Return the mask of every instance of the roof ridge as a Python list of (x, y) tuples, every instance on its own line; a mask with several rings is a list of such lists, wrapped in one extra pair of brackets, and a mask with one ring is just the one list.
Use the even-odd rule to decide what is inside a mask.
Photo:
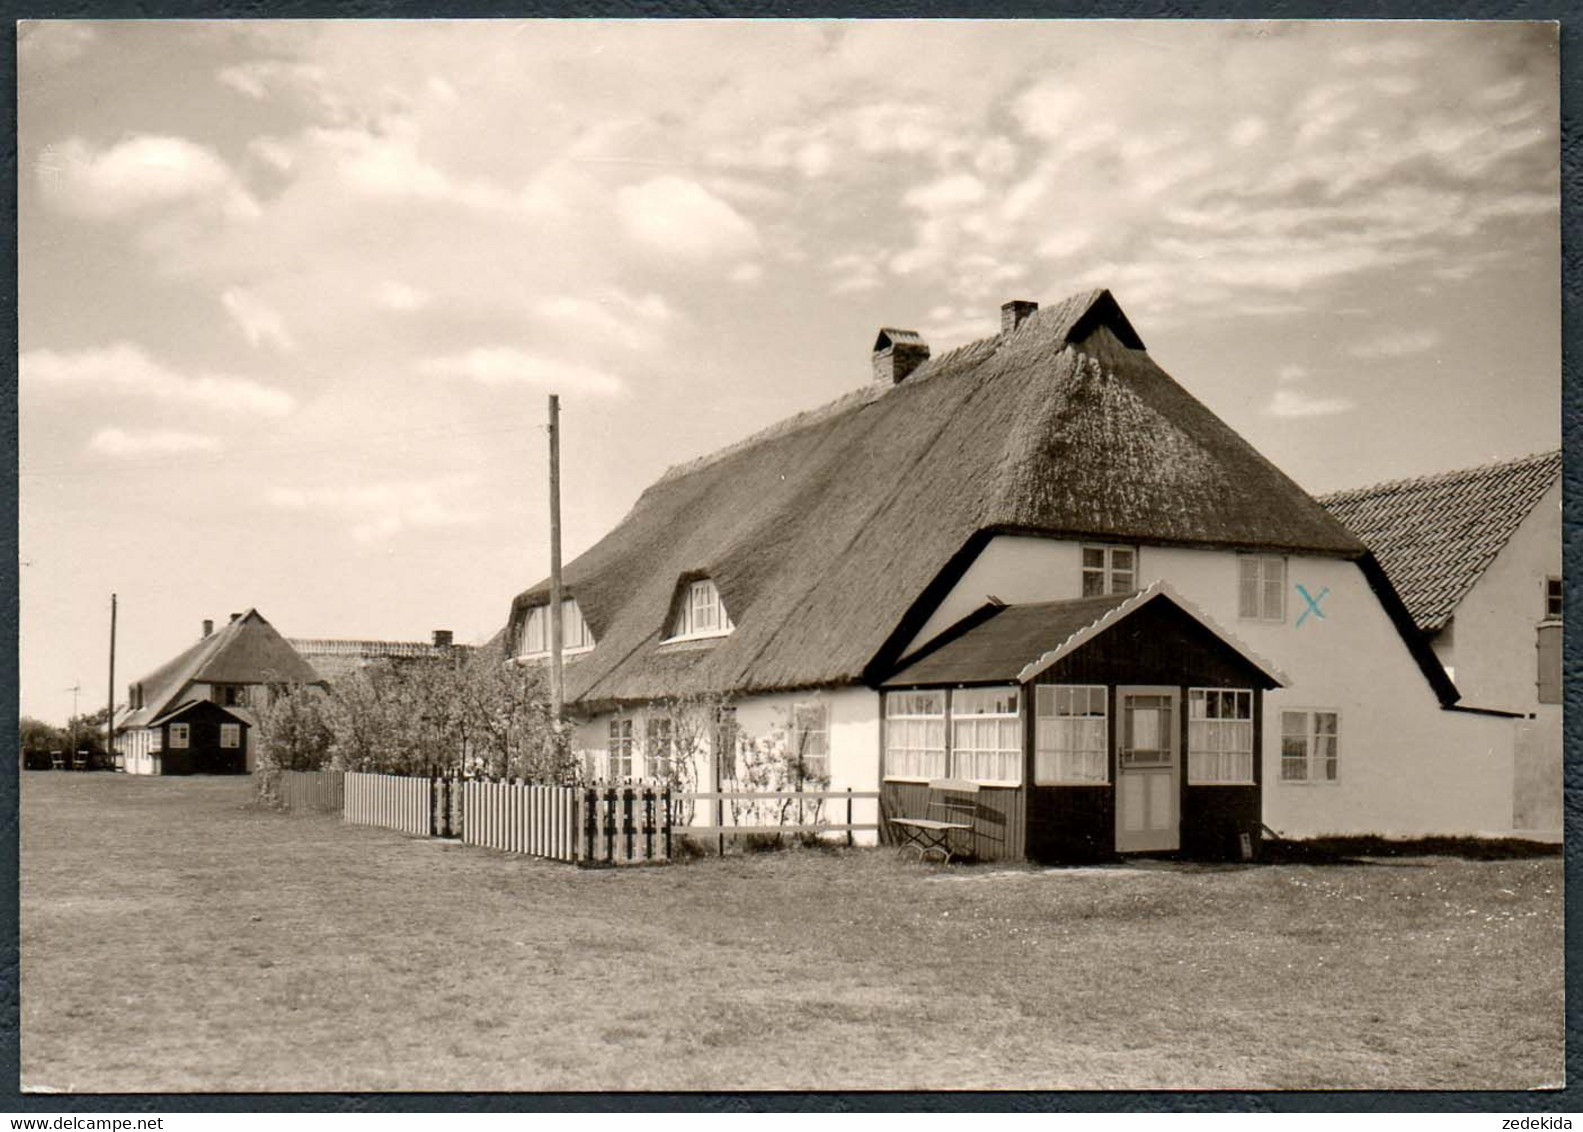
[(1405, 488), (1431, 485), (1510, 469), (1529, 464), (1539, 465), (1551, 460), (1558, 460), (1562, 455), (1562, 450), (1558, 448), (1517, 457), (1501, 458), (1470, 466), (1367, 484), (1315, 496), (1317, 501), (1327, 506), (1334, 502), (1351, 501)]
[[(916, 388), (966, 356), (998, 344), (1057, 312), (1067, 317), (1076, 312), (1068, 332), (1079, 324), (1082, 316), (1110, 292), (1105, 288), (1091, 288), (1067, 295), (1055, 303), (1035, 311), (1010, 330), (1002, 330), (958, 345), (936, 357), (930, 357), (902, 382), (886, 386), (872, 382), (842, 394), (823, 404), (775, 422), (731, 444), (668, 467), (654, 485), (669, 483), (767, 441), (792, 435), (852, 409), (863, 407), (899, 390)], [(897, 332), (890, 327), (881, 327), (881, 334)], [(1077, 347), (1068, 337), (1066, 346)]]

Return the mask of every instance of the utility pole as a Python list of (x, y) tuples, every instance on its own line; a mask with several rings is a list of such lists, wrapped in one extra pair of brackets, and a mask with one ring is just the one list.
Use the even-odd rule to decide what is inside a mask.
[(105, 740), (105, 750), (109, 765), (113, 768), (115, 764), (113, 739), (115, 686), (115, 655), (117, 608), (117, 595), (112, 592), (110, 618), (107, 713)]
[(550, 547), (550, 568), (551, 700), (553, 724), (558, 730), (561, 724), (564, 704), (562, 590), (559, 449), (559, 403), (557, 394), (550, 394), (548, 403)]

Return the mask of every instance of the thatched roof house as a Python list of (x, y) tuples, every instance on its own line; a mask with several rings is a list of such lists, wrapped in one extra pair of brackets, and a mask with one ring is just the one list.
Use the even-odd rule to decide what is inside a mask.
[[(565, 568), (565, 586), (598, 644), (567, 667), (567, 702), (589, 706), (638, 701), (687, 688), (743, 693), (870, 682), (918, 628), (918, 611), (952, 582), (983, 540), (1003, 532), (1142, 541), (1153, 544), (1295, 552), (1364, 561), (1368, 550), (1340, 522), (1155, 364), (1111, 293), (1096, 289), (1040, 310), (1010, 303), (1004, 332), (932, 359), (916, 334), (883, 330), (873, 351), (876, 380), (818, 410), (799, 415), (714, 455), (674, 468), (648, 489), (616, 528)], [(735, 628), (728, 636), (664, 644), (685, 582), (711, 578)], [(518, 640), (527, 611), (548, 601), (548, 584), (540, 583), (514, 600), (509, 633)]]

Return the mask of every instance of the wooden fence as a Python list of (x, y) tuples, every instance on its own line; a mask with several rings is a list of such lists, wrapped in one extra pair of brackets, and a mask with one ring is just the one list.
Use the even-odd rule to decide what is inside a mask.
[(433, 837), (434, 829), (431, 779), (356, 772), (347, 772), (344, 777), (344, 800), (343, 819), (348, 823), (382, 827), (421, 837)]
[(278, 788), (280, 804), (289, 811), (295, 813), (326, 813), (342, 811), (344, 803), (344, 774), (333, 771), (287, 771), (279, 772)]
[(578, 788), (582, 840), (579, 849), (579, 863), (590, 866), (622, 865), (647, 862), (668, 862), (671, 855), (671, 790), (651, 784), (596, 784)]
[[(854, 845), (854, 832), (880, 831), (880, 823), (854, 823), (853, 802), (865, 800), (879, 801), (881, 794), (876, 791), (789, 791), (777, 792), (749, 791), (697, 792), (676, 795), (676, 799), (712, 804), (713, 824), (677, 825), (676, 832), (693, 837), (712, 837), (716, 839), (718, 852), (724, 856), (727, 837), (750, 836), (772, 836), (807, 833), (818, 835), (843, 832), (847, 846)], [(797, 821), (754, 824), (759, 806), (767, 803), (789, 816), (794, 805)], [(747, 822), (726, 821), (725, 802), (745, 802), (752, 808)], [(845, 819), (840, 822), (822, 820), (823, 807), (826, 802), (838, 803), (834, 807)], [(809, 820), (808, 809), (811, 802), (814, 812), (813, 820)]]
[(461, 841), (469, 844), (563, 861), (577, 860), (579, 789), (575, 787), (534, 785), (521, 782), (473, 780), (452, 784), (461, 790)]

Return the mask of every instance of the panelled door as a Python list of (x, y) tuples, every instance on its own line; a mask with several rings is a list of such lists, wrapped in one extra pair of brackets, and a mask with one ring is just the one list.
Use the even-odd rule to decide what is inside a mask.
[(1168, 687), (1117, 687), (1117, 717), (1116, 848), (1118, 852), (1167, 851), (1179, 849), (1180, 745), (1177, 689)]

